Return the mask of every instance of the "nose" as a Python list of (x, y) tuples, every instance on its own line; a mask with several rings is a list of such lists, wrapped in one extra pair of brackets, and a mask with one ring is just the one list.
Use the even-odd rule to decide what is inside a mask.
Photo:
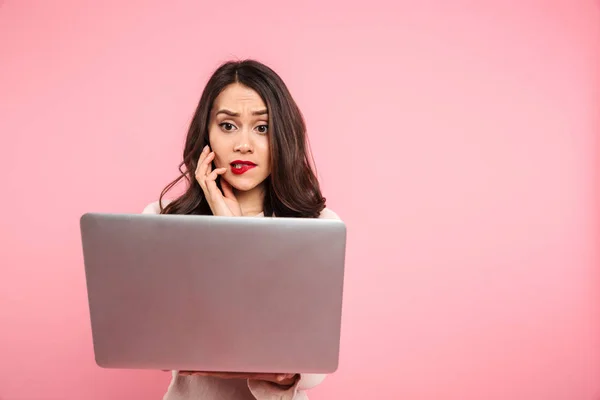
[(253, 151), (253, 147), (250, 141), (249, 135), (245, 132), (241, 132), (239, 136), (239, 140), (238, 141), (234, 147), (234, 151), (239, 152), (243, 154), (252, 153)]
[(243, 154), (250, 153), (252, 152), (251, 146), (250, 145), (246, 143), (247, 144), (241, 144), (237, 146), (236, 147), (234, 150)]

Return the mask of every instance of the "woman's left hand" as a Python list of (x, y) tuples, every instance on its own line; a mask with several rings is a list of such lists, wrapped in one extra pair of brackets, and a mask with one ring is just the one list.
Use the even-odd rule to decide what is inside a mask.
[(268, 381), (283, 386), (292, 385), (295, 381), (297, 374), (279, 374), (257, 373), (239, 373), (217, 372), (184, 371), (179, 371), (179, 374), (184, 375), (205, 376), (209, 376), (224, 379), (248, 379)]

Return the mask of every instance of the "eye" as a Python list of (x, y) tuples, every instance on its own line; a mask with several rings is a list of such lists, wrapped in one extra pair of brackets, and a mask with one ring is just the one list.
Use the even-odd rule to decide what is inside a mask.
[(228, 132), (234, 130), (235, 128), (236, 127), (232, 124), (227, 122), (225, 122), (218, 125), (223, 129), (223, 130)]
[(258, 132), (262, 134), (266, 134), (268, 131), (268, 125), (261, 125), (257, 127)]

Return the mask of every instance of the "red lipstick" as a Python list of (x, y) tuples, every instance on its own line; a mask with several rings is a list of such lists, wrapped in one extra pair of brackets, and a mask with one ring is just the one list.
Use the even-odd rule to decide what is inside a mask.
[(234, 161), (230, 163), (232, 173), (237, 174), (235, 175), (240, 175), (257, 166), (253, 163), (249, 161), (237, 160)]

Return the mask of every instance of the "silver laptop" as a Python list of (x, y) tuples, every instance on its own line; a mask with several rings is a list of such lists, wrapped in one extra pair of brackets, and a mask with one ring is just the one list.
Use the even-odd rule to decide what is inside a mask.
[(107, 368), (283, 373), (333, 373), (338, 367), (346, 238), (346, 225), (340, 220), (289, 218), (271, 218), (87, 213), (81, 217), (80, 224), (95, 358), (98, 365)]

